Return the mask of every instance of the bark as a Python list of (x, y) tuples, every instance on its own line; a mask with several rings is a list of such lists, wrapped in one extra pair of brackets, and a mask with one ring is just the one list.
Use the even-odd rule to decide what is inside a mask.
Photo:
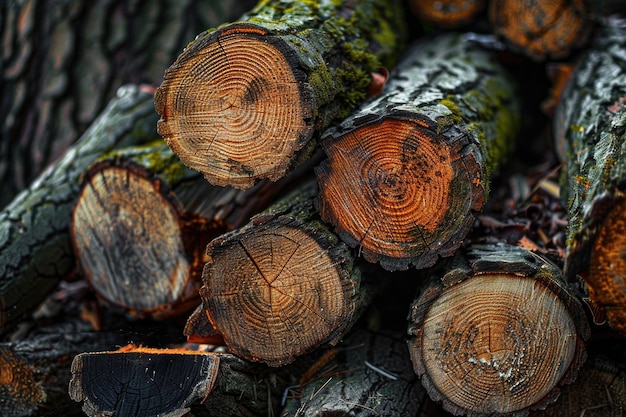
[(0, 208), (8, 204), (17, 192), (25, 188), (51, 163), (59, 158), (85, 131), (114, 96), (117, 88), (126, 83), (146, 83), (157, 85), (162, 79), (163, 69), (172, 63), (183, 46), (201, 30), (235, 19), (255, 3), (250, 0), (208, 1), (184, 0), (127, 2), (116, 0), (89, 2), (74, 0), (45, 1), (19, 0), (0, 3), (0, 37), (2, 41), (2, 55), (0, 59), (0, 185)]
[(433, 25), (437, 27), (449, 29), (458, 28), (472, 23), (483, 10), (485, 6), (485, 0), (448, 0), (444, 1), (436, 0), (411, 0), (409, 3), (411, 10), (422, 22)]
[(533, 412), (529, 417), (568, 417), (573, 416), (596, 417), (622, 417), (626, 409), (626, 375), (623, 369), (619, 368), (617, 363), (601, 355), (596, 355), (588, 360), (582, 368), (577, 379), (573, 384), (563, 387), (557, 401), (544, 410)]
[(87, 416), (92, 417), (106, 415), (179, 417), (192, 411), (195, 416), (245, 417), (266, 416), (273, 409), (277, 409), (283, 381), (268, 368), (258, 364), (250, 364), (230, 354), (179, 349), (159, 349), (128, 346), (116, 351), (85, 353), (76, 356), (72, 364), (72, 378), (69, 385), (70, 395), (74, 401), (83, 403), (83, 410)]
[(322, 138), (322, 147), (329, 158), (315, 169), (320, 187), (322, 219), (335, 226), (336, 233), (351, 247), (358, 247), (367, 261), (380, 263), (383, 268), (390, 270), (407, 269), (411, 264), (418, 268), (432, 266), (439, 257), (450, 256), (458, 248), (474, 221), (474, 214), (482, 209), (488, 190), (488, 183), (495, 168), (505, 157), (517, 134), (519, 125), (519, 102), (512, 82), (493, 56), (462, 36), (447, 34), (414, 45), (397, 68), (380, 95), (365, 103), (341, 124), (326, 131)]
[(481, 416), (497, 415), (527, 416), (529, 409), (542, 408), (557, 398), (559, 386), (573, 382), (586, 356), (585, 343), (589, 336), (589, 329), (582, 305), (565, 284), (558, 268), (538, 255), (518, 247), (498, 244), (486, 246), (473, 245), (466, 254), (459, 252), (452, 263), (434, 276), (411, 307), (409, 331), (410, 336), (409, 347), (415, 370), (432, 399), (441, 403), (445, 409), (456, 415)]
[(167, 71), (155, 97), (156, 108), (161, 117), (157, 130), (186, 165), (203, 173), (208, 181), (215, 185), (248, 188), (261, 179), (277, 180), (309, 157), (322, 130), (346, 116), (360, 102), (365, 99), (372, 76), (381, 66), (392, 66), (403, 45), (404, 37), (401, 3), (395, 0), (390, 2), (381, 0), (304, 2), (275, 0), (261, 2), (239, 21), (201, 34), (183, 52)]
[(290, 397), (280, 415), (286, 417), (358, 416), (363, 417), (386, 416), (403, 416), (426, 417), (429, 400), (412, 368), (405, 342), (402, 338), (360, 330), (351, 334), (339, 345), (321, 357), (303, 377), (298, 386), (289, 389)]
[(545, 2), (534, 0), (495, 0), (490, 2), (488, 10), (490, 23), (494, 32), (502, 37), (512, 49), (536, 61), (556, 60), (566, 58), (575, 48), (584, 46), (588, 38), (593, 24), (588, 2), (584, 0), (564, 0)]
[(626, 250), (626, 218), (624, 214), (626, 207), (626, 139), (624, 98), (626, 94), (626, 66), (622, 58), (626, 50), (626, 28), (615, 26), (604, 30), (590, 49), (580, 60), (556, 110), (555, 121), (555, 137), (565, 165), (562, 177), (561, 190), (562, 199), (567, 205), (569, 216), (567, 250), (565, 262), (565, 271), (570, 280), (574, 281), (577, 275), (583, 277), (587, 283), (591, 299), (604, 308), (610, 326), (626, 335), (626, 290), (622, 278), (626, 273), (626, 262), (623, 257)]
[(355, 261), (355, 256), (316, 216), (312, 202), (318, 190), (313, 181), (309, 183), (256, 217), (246, 226), (221, 236), (212, 241), (207, 248), (209, 259), (203, 271), (203, 285), (200, 291), (206, 315), (214, 328), (222, 334), (225, 342), (231, 352), (247, 360), (258, 361), (274, 366), (284, 365), (320, 346), (336, 344), (351, 326), (374, 295), (376, 286)]
[(75, 261), (71, 247), (69, 231), (72, 209), (80, 189), (79, 177), (96, 158), (118, 146), (128, 146), (155, 138), (154, 126), (157, 118), (152, 107), (152, 94), (136, 86), (127, 86), (118, 90), (118, 94), (76, 145), (69, 149), (64, 155), (25, 190), (18, 195), (0, 214), (0, 333), (5, 331), (39, 303), (53, 287), (75, 267)]
[(68, 382), (70, 378), (70, 367), (72, 358), (84, 350), (105, 350), (113, 348), (116, 344), (124, 343), (121, 333), (100, 333), (90, 332), (86, 323), (72, 322), (64, 322), (17, 341), (0, 344), (0, 414), (5, 417), (20, 417), (45, 415), (82, 416), (80, 409), (68, 397)]

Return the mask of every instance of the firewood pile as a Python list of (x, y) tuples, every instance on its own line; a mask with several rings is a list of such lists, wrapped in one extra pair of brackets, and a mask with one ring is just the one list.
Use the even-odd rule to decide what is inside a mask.
[[(195, 3), (114, 6), (104, 15), (128, 24), (105, 44), (123, 46), (79, 75), (94, 81), (75, 104), (110, 96), (107, 106), (94, 103), (89, 124), (27, 187), (3, 172), (37, 169), (24, 162), (68, 140), (58, 128), (30, 130), (34, 143), (52, 141), (25, 160), (2, 152), (0, 178), (9, 196), (0, 218), (0, 416), (453, 416), (623, 416), (626, 406), (626, 22), (620, 2), (556, 1), (312, 1), (262, 0), (258, 4), (209, 2), (215, 10), (192, 10)], [(78, 33), (61, 17), (38, 27), (37, 1), (9, 4), (2, 28), (9, 65), (3, 68), (4, 150), (36, 111), (63, 117), (48, 101), (34, 100), (25, 117), (20, 111), (24, 97), (56, 97), (48, 84), (45, 93), (31, 93), (23, 83), (32, 71), (14, 49), (34, 31), (52, 31), (59, 46)], [(111, 88), (110, 80), (126, 76), (120, 58), (134, 52), (124, 37), (139, 36), (150, 16), (171, 16), (206, 22), (189, 37), (190, 26), (162, 27), (173, 34), (160, 52), (132, 60), (142, 82), (149, 78), (147, 69), (170, 53), (158, 79)], [(51, 60), (45, 78), (64, 73), (61, 58)], [(157, 51), (164, 36), (144, 37), (148, 51)], [(77, 19), (90, 14), (76, 6), (66, 12)]]

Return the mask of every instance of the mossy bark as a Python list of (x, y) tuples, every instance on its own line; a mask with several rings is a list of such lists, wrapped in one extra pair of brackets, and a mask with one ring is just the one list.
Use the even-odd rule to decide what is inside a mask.
[(569, 213), (567, 248), (565, 262), (565, 272), (570, 280), (575, 281), (577, 274), (585, 279), (592, 299), (605, 309), (610, 325), (626, 334), (626, 288), (622, 279), (626, 274), (626, 264), (624, 260), (626, 225), (626, 114), (625, 100), (626, 94), (626, 66), (622, 57), (626, 52), (626, 28), (615, 26), (603, 28), (595, 42), (581, 59), (563, 93), (555, 114), (555, 136), (560, 155), (565, 163), (562, 177), (561, 194)]
[(220, 186), (228, 185), (246, 189), (264, 177), (276, 181), (309, 157), (322, 130), (349, 114), (353, 108), (365, 99), (372, 76), (381, 67), (394, 65), (404, 44), (405, 34), (400, 1), (367, 0), (359, 2), (330, 0), (318, 1), (276, 1), (261, 2), (238, 21), (200, 34), (181, 54), (167, 71), (155, 97), (156, 110), (161, 116), (158, 127), (159, 132), (187, 166), (204, 173), (207, 181)]
[(520, 124), (520, 107), (514, 83), (492, 55), (461, 35), (446, 34), (414, 44), (386, 84), (380, 95), (366, 102), (340, 124), (327, 130), (322, 137), (322, 147), (329, 157), (315, 169), (320, 187), (321, 213), (323, 220), (334, 225), (339, 236), (352, 247), (358, 246), (366, 260), (377, 263), (390, 270), (407, 269), (411, 264), (418, 268), (429, 267), (439, 258), (451, 255), (459, 246), (471, 227), (475, 213), (480, 211), (488, 194), (489, 181), (496, 167), (505, 160), (508, 150), (513, 146)]
[(115, 148), (146, 142), (155, 139), (154, 125), (157, 119), (152, 106), (152, 94), (136, 86), (127, 86), (119, 89), (116, 97), (75, 146), (69, 149), (64, 156), (41, 175), (30, 187), (19, 194), (0, 214), (0, 332), (17, 323), (22, 316), (34, 308), (75, 266), (75, 259), (72, 251), (69, 230), (72, 209), (80, 190), (80, 177), (94, 160)]
[(586, 357), (585, 345), (590, 332), (582, 304), (563, 280), (559, 268), (540, 256), (519, 247), (502, 244), (482, 245), (474, 244), (466, 250), (461, 250), (441, 270), (434, 273), (411, 308), (409, 319), (409, 349), (415, 370), (432, 399), (441, 403), (445, 409), (456, 415), (483, 416), (500, 415), (525, 417), (530, 409), (540, 409), (557, 399), (559, 386), (572, 383)]
[(43, 171), (79, 139), (115, 95), (116, 89), (125, 83), (145, 83), (157, 86), (162, 79), (163, 69), (170, 65), (188, 40), (202, 30), (237, 18), (255, 4), (255, 0), (149, 0), (130, 3), (118, 0), (91, 2), (76, 0), (45, 1), (20, 0), (0, 3), (0, 38), (2, 42), (2, 56), (0, 60), (0, 190), (0, 208), (6, 207), (19, 191), (28, 187)]
[(255, 217), (247, 225), (214, 239), (206, 249), (210, 259), (204, 267), (203, 284), (200, 292), (206, 314), (214, 329), (221, 333), (231, 352), (246, 359), (278, 366), (289, 363), (320, 346), (336, 344), (355, 322), (378, 288), (377, 278), (371, 269), (367, 275), (356, 261), (356, 255), (331, 232), (317, 217), (313, 203), (318, 188), (312, 181)]

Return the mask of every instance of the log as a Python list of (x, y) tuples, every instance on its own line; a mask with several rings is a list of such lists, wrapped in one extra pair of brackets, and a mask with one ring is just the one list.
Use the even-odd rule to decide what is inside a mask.
[(263, 1), (238, 21), (200, 34), (165, 72), (164, 79), (155, 96), (155, 106), (161, 117), (157, 129), (168, 144), (187, 166), (202, 173), (211, 184), (246, 189), (264, 177), (276, 181), (310, 156), (323, 129), (346, 116), (366, 95), (374, 73), (384, 66), (391, 67), (402, 48), (405, 34), (401, 2), (379, 0), (306, 2), (273, 0)]
[(626, 274), (626, 262), (623, 255), (626, 251), (626, 215), (626, 137), (624, 127), (626, 112), (624, 105), (625, 92), (622, 87), (626, 81), (626, 66), (621, 58), (626, 51), (626, 27), (608, 27), (599, 33), (597, 39), (580, 61), (563, 93), (555, 113), (554, 134), (561, 157), (565, 164), (561, 185), (561, 195), (569, 214), (567, 249), (564, 270), (570, 281), (575, 281), (579, 275), (586, 281), (590, 298), (605, 311), (609, 325), (626, 335), (626, 288), (622, 277)]
[(488, 184), (492, 174), (513, 144), (520, 123), (519, 104), (513, 83), (491, 54), (460, 35), (447, 34), (413, 45), (386, 84), (381, 94), (367, 102), (335, 128), (327, 129), (322, 138), (322, 147), (328, 157), (315, 170), (319, 181), (322, 219), (333, 226), (342, 240), (352, 247), (358, 246), (365, 259), (389, 270), (402, 270), (412, 266), (423, 268), (433, 265), (439, 257), (450, 256), (459, 246), (471, 227), (475, 213), (480, 211), (488, 194)]
[(499, 415), (526, 416), (530, 409), (540, 409), (556, 399), (559, 386), (573, 382), (586, 356), (585, 344), (590, 332), (582, 305), (564, 282), (559, 269), (549, 261), (522, 248), (504, 244), (472, 245), (464, 254), (460, 250), (452, 263), (434, 276), (411, 307), (409, 321), (409, 349), (415, 370), (432, 399), (442, 403), (444, 409), (456, 415), (481, 416)]
[(322, 417), (359, 415), (363, 417), (386, 416), (404, 416), (427, 417), (426, 411), (429, 400), (417, 377), (413, 372), (405, 341), (400, 337), (358, 329), (350, 334), (343, 342), (327, 352), (305, 373), (297, 386), (290, 388), (285, 407), (281, 413), (281, 417)]
[(488, 15), (493, 31), (504, 39), (511, 49), (535, 61), (557, 60), (565, 58), (576, 48), (584, 46), (591, 32), (592, 18), (589, 3), (584, 0), (562, 0), (546, 2), (535, 0), (491, 0), (488, 7)]
[(236, 18), (255, 4), (254, 0), (215, 0), (203, 2), (192, 0), (148, 0), (130, 4), (125, 1), (88, 2), (69, 0), (51, 2), (27, 0), (3, 3), (0, 13), (0, 38), (2, 42), (2, 62), (0, 69), (0, 208), (4, 207), (43, 172), (46, 167), (58, 159), (87, 129), (115, 95), (116, 90), (125, 83), (146, 83), (156, 86), (162, 80), (163, 70), (176, 58), (186, 41), (202, 30)]
[(115, 148), (137, 144), (155, 138), (154, 126), (157, 118), (152, 107), (152, 93), (138, 86), (131, 85), (119, 89), (117, 95), (76, 145), (67, 150), (64, 156), (42, 174), (30, 187), (19, 194), (0, 214), (0, 334), (12, 326), (25, 314), (33, 309), (75, 266), (69, 235), (71, 212), (80, 189), (80, 177), (94, 160)]
[(485, 8), (485, 0), (410, 0), (409, 5), (411, 10), (423, 23), (430, 24), (436, 27), (450, 29), (455, 29), (472, 23)]
[(116, 344), (125, 343), (123, 336), (119, 333), (104, 332), (98, 333), (91, 331), (85, 322), (66, 321), (60, 324), (49, 327), (16, 341), (0, 343), (0, 414), (5, 417), (18, 417), (51, 415), (74, 416), (79, 417), (83, 415), (68, 396), (67, 384), (70, 378), (70, 367), (72, 358), (84, 350), (105, 350), (114, 348)]
[(560, 396), (557, 401), (549, 406), (544, 410), (532, 412), (529, 417), (568, 417), (573, 416), (596, 417), (615, 417), (622, 416), (626, 407), (626, 373), (620, 368), (618, 363), (602, 355), (594, 355), (583, 366), (577, 379), (573, 384), (562, 387)]
[(87, 416), (92, 417), (107, 415), (180, 417), (192, 411), (195, 416), (243, 417), (266, 416), (274, 409), (278, 409), (282, 386), (280, 378), (272, 373), (272, 369), (261, 365), (248, 363), (230, 354), (183, 349), (157, 349), (130, 345), (115, 351), (83, 353), (74, 358), (71, 369), (72, 375), (69, 386), (70, 397), (75, 401), (83, 403), (82, 409)]
[(257, 361), (273, 366), (280, 366), (293, 362), (295, 358), (322, 346), (336, 344), (356, 320), (375, 293), (376, 285), (355, 262), (356, 257), (316, 216), (313, 200), (317, 194), (316, 181), (311, 181), (252, 219), (247, 225), (214, 239), (207, 247), (209, 261), (205, 264), (200, 292), (206, 316), (214, 329), (220, 332), (231, 353), (250, 361)]

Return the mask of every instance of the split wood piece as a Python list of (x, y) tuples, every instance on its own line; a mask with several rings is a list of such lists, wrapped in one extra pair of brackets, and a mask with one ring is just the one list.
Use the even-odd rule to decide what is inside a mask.
[(405, 34), (401, 3), (397, 0), (334, 1), (306, 2), (273, 0), (263, 1), (238, 21), (201, 34), (191, 42), (165, 74), (164, 79), (155, 96), (155, 106), (162, 119), (158, 122), (158, 131), (186, 165), (202, 173), (211, 184), (246, 189), (265, 177), (274, 182), (309, 157), (317, 142), (320, 132), (332, 122), (347, 116), (357, 104), (365, 99), (373, 75), (383, 66), (392, 67), (402, 48)]
[(560, 385), (572, 383), (586, 357), (585, 344), (590, 332), (582, 305), (564, 283), (559, 269), (541, 257), (522, 248), (500, 244), (487, 246), (473, 245), (465, 255), (459, 252), (449, 267), (432, 279), (412, 306), (409, 319), (409, 349), (415, 370), (432, 399), (443, 404), (443, 408), (456, 415), (481, 416), (500, 415), (525, 417), (530, 409), (540, 409), (556, 399)]
[(626, 28), (617, 26), (606, 28), (599, 32), (597, 40), (582, 57), (563, 93), (555, 114), (554, 134), (561, 157), (565, 164), (561, 185), (561, 198), (567, 205), (569, 215), (567, 248), (565, 262), (565, 274), (573, 283), (579, 275), (587, 282), (591, 300), (605, 310), (609, 325), (626, 335), (626, 289), (623, 278), (626, 274), (626, 150), (626, 91), (622, 86), (626, 84), (626, 65), (622, 58), (626, 51)]
[(483, 11), (485, 4), (485, 0), (411, 0), (409, 4), (412, 12), (423, 22), (435, 25), (437, 27), (445, 28), (449, 29), (461, 27), (470, 23)]
[(481, 210), (488, 192), (488, 184), (495, 167), (504, 159), (517, 134), (519, 125), (519, 102), (512, 82), (491, 54), (460, 35), (448, 34), (414, 45), (388, 81), (380, 95), (365, 103), (338, 126), (327, 130), (322, 137), (322, 147), (329, 157), (315, 169), (320, 187), (322, 219), (335, 226), (336, 233), (351, 247), (358, 246), (365, 259), (389, 270), (407, 269), (412, 263), (417, 269), (433, 265), (439, 257), (450, 256), (459, 246), (470, 229), (476, 212)]
[(14, 342), (0, 343), (0, 415), (7, 417), (18, 417), (52, 415), (73, 416), (79, 417), (83, 415), (80, 408), (68, 398), (67, 384), (70, 378), (70, 366), (72, 358), (84, 350), (104, 350), (111, 349), (120, 344), (126, 343), (119, 332), (112, 333), (106, 332), (97, 333), (88, 331), (88, 327), (85, 323), (65, 322)]
[(224, 195), (228, 190), (210, 187), (197, 172), (185, 168), (177, 157), (161, 140), (155, 144), (124, 149), (109, 154), (90, 167), (86, 174), (72, 214), (71, 234), (73, 246), (82, 271), (98, 295), (140, 317), (162, 318), (188, 311), (197, 303), (202, 269), (206, 261), (204, 252), (209, 240), (227, 231), (227, 225), (205, 215), (203, 208)]
[(107, 415), (180, 417), (190, 412), (197, 416), (250, 417), (255, 416), (266, 416), (269, 410), (277, 409), (282, 388), (279, 377), (271, 373), (271, 369), (258, 364), (248, 363), (230, 354), (181, 349), (161, 349), (127, 346), (116, 351), (89, 353), (80, 354), (74, 358), (71, 369), (72, 375), (69, 385), (70, 396), (74, 401), (83, 403), (83, 411), (90, 417)]
[(540, 61), (560, 59), (567, 57), (573, 49), (584, 45), (591, 31), (592, 21), (589, 5), (583, 0), (561, 0), (545, 2), (538, 0), (491, 0), (488, 11), (489, 19), (495, 33), (503, 37), (512, 49), (536, 61)]
[(87, 2), (73, 0), (45, 2), (29, 1), (3, 2), (0, 14), (0, 38), (2, 42), (2, 65), (0, 69), (0, 125), (2, 130), (0, 144), (0, 209), (9, 204), (19, 191), (26, 188), (51, 164), (58, 160), (93, 122), (115, 95), (116, 89), (125, 83), (141, 81), (156, 86), (162, 81), (163, 69), (173, 62), (186, 42), (202, 30), (237, 18), (257, 2), (253, 0), (148, 0), (129, 5), (127, 1)]
[(76, 145), (69, 149), (66, 154), (40, 176), (30, 187), (19, 194), (0, 214), (0, 334), (16, 323), (26, 313), (32, 310), (76, 265), (71, 246), (70, 233), (71, 213), (80, 189), (80, 177), (91, 163), (103, 154), (117, 147), (134, 145), (155, 139), (154, 125), (157, 119), (152, 106), (152, 93), (138, 86), (127, 86), (119, 89), (117, 95)]
[(561, 393), (557, 401), (541, 411), (532, 412), (529, 417), (569, 417), (573, 416), (590, 417), (623, 417), (626, 410), (626, 373), (613, 361), (600, 355), (589, 358), (582, 368), (576, 381), (572, 384), (561, 388)]
[(401, 337), (374, 333), (359, 329), (352, 333), (338, 346), (328, 351), (305, 373), (299, 385), (289, 389), (286, 405), (281, 413), (281, 417), (312, 417), (349, 416), (356, 415), (364, 417), (385, 416), (405, 416), (426, 417), (427, 403), (430, 401), (412, 368), (405, 340)]
[[(313, 200), (318, 192), (313, 180), (254, 218), (246, 226), (216, 238), (206, 247), (210, 260), (206, 263), (203, 274), (203, 285), (200, 291), (206, 316), (197, 315), (193, 317), (211, 320), (212, 327), (221, 333), (230, 352), (248, 360), (263, 362), (271, 366), (279, 366), (290, 363), (296, 358), (320, 346), (336, 344), (356, 320), (375, 293), (376, 285), (363, 276), (361, 268), (355, 264), (355, 254), (333, 234), (316, 217)], [(188, 328), (199, 328), (190, 324)]]

